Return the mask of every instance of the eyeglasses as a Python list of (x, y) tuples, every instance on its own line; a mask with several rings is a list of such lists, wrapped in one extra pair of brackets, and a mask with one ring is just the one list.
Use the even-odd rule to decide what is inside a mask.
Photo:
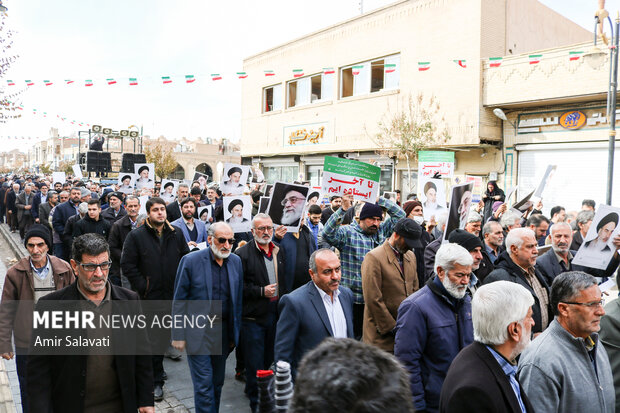
[(271, 231), (275, 228), (272, 226), (261, 226), (263, 227), (258, 227), (254, 228), (258, 231), (263, 232), (265, 232)]
[(587, 303), (573, 302), (562, 302), (565, 304), (578, 305), (586, 307), (592, 309), (592, 308), (603, 307), (605, 303), (604, 299), (599, 300), (601, 301), (596, 301)]
[(99, 264), (89, 263), (84, 264), (80, 262), (76, 262), (83, 268), (84, 271), (88, 272), (92, 272), (96, 271), (97, 268), (99, 268), (103, 271), (105, 271), (109, 270), (112, 262), (111, 261), (107, 261)]
[(235, 241), (235, 239), (233, 238), (229, 239), (221, 237), (216, 238), (216, 239), (219, 244), (224, 244), (227, 242), (231, 245), (233, 245)]
[(285, 198), (281, 201), (281, 205), (284, 206), (288, 203), (295, 204), (302, 201), (305, 201), (305, 198), (296, 197), (292, 197), (290, 198)]

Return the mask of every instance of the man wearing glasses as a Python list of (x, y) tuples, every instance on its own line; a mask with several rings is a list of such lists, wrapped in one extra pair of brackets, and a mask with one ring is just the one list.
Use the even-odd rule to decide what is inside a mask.
[[(122, 274), (127, 277), (133, 290), (137, 292), (143, 300), (172, 300), (173, 296), (175, 277), (181, 258), (189, 252), (189, 248), (181, 231), (173, 227), (166, 219), (166, 205), (164, 199), (157, 197), (152, 197), (145, 203), (146, 211), (148, 216), (144, 224), (128, 234), (124, 244), (120, 261)], [(163, 337), (158, 336), (159, 342), (152, 342), (153, 349), (154, 401), (159, 401), (163, 399), (163, 387), (165, 374), (163, 366), (163, 354), (169, 346), (169, 342), (163, 343)], [(163, 315), (171, 310), (162, 308)]]
[(614, 384), (609, 359), (604, 347), (600, 345), (598, 333), (600, 329), (601, 318), (605, 313), (601, 292), (594, 277), (583, 272), (573, 271), (560, 274), (554, 279), (551, 290), (551, 303), (555, 317), (548, 327), (522, 354), (519, 363), (519, 380), (533, 407), (536, 412), (592, 412), (611, 413), (615, 411), (615, 401)]
[[(52, 242), (49, 229), (39, 225), (33, 225), (26, 234), (24, 244), (29, 254), (7, 270), (6, 276), (3, 288), (0, 310), (0, 353), (4, 359), (9, 360), (16, 356), (16, 364), (20, 387), (23, 413), (28, 413), (28, 398), (26, 392), (26, 375), (27, 363), (32, 327), (32, 303), (29, 312), (23, 313), (18, 310), (19, 302), (35, 302), (44, 295), (67, 286), (73, 282), (74, 278), (70, 265), (61, 259), (48, 254), (52, 247)], [(12, 334), (15, 342), (15, 353), (11, 342)]]
[(278, 248), (272, 241), (274, 229), (272, 219), (264, 213), (259, 213), (252, 219), (252, 232), (255, 242), (249, 242), (234, 252), (241, 258), (244, 279), (242, 335), (243, 345), (245, 352), (246, 382), (245, 393), (249, 396), (251, 411), (256, 411), (258, 407), (258, 390), (256, 376), (256, 370), (268, 369), (274, 360), (274, 346), (277, 316), (278, 299), (282, 291), (280, 286), (284, 285), (284, 259)]
[[(224, 222), (217, 222), (209, 227), (207, 240), (210, 247), (185, 256), (181, 259), (175, 282), (173, 309), (174, 314), (187, 312), (186, 300), (200, 300), (204, 302), (199, 305), (212, 307), (210, 303), (221, 302), (221, 323), (216, 324), (221, 330), (221, 351), (208, 351), (213, 344), (210, 339), (217, 335), (205, 329), (173, 329), (172, 335), (174, 347), (180, 351), (187, 347), (187, 356), (194, 388), (194, 395), (196, 411), (208, 413), (219, 410), (220, 398), (225, 376), (226, 359), (234, 347), (238, 344), (241, 327), (243, 290), (243, 276), (241, 260), (237, 255), (230, 253), (235, 240), (232, 228)], [(215, 344), (214, 349), (220, 347)]]
[(290, 188), (286, 193), (284, 198), (281, 203), (283, 207), (281, 220), (281, 224), (285, 226), (297, 226), (302, 216), (306, 199), (304, 195), (298, 191)]
[[(102, 352), (93, 347), (89, 349), (87, 354), (65, 353), (51, 356), (48, 352), (31, 354), (28, 363), (28, 399), (32, 412), (48, 412), (52, 411), (65, 412), (92, 411), (154, 413), (152, 370), (149, 355), (126, 355)], [(41, 298), (40, 304), (44, 301), (49, 304), (55, 301), (66, 301), (66, 308), (72, 307), (78, 301), (83, 302), (91, 311), (105, 312), (115, 308), (110, 301), (138, 301), (137, 294), (121, 287), (115, 286), (108, 282), (108, 275), (111, 264), (109, 248), (105, 239), (97, 234), (90, 233), (78, 237), (73, 241), (71, 265), (78, 281), (60, 290), (49, 294)], [(87, 331), (89, 337), (99, 334), (96, 327)]]

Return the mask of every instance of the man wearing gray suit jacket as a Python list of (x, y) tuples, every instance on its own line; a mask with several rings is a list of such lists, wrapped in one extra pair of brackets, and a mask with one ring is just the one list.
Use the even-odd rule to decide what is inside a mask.
[(283, 360), (291, 364), (293, 377), (295, 377), (297, 367), (304, 354), (319, 345), (321, 341), (327, 337), (342, 338), (353, 338), (353, 295), (350, 289), (339, 285), (341, 276), (340, 261), (336, 254), (329, 249), (320, 249), (311, 254), (309, 272), (312, 280), (305, 285), (282, 297), (279, 304), (280, 316), (277, 324), (275, 344), (275, 361)]

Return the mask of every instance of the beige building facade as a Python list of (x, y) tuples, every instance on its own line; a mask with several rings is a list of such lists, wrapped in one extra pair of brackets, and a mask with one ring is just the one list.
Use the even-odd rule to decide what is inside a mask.
[[(556, 170), (543, 195), (544, 208), (547, 213), (554, 205), (562, 205), (568, 210), (579, 210), (584, 198), (593, 199), (599, 204), (605, 202), (607, 182), (609, 123), (607, 108), (607, 93), (609, 84), (610, 58), (606, 45), (598, 44), (602, 53), (592, 53), (594, 43), (590, 42), (534, 52), (542, 56), (539, 64), (531, 65), (527, 56), (506, 56), (499, 68), (485, 67), (483, 73), (483, 106), (488, 109), (501, 108), (509, 120), (503, 123), (503, 142), (505, 173), (500, 182), (506, 189), (518, 185), (518, 196), (524, 196), (537, 186), (549, 165), (557, 165)], [(615, 153), (614, 186), (620, 189), (620, 148), (616, 145)], [(613, 200), (620, 199), (617, 188)], [(620, 109), (616, 108), (616, 112), (620, 119)]]
[[(324, 155), (342, 156), (378, 164), (382, 169), (381, 190), (401, 189), (406, 193), (417, 190), (406, 187), (407, 175), (404, 161), (377, 154), (377, 143), (372, 139), (378, 130), (378, 124), (406, 107), (408, 98), (422, 94), (426, 102), (433, 96), (440, 104), (439, 116), (443, 118), (451, 139), (432, 148), (455, 152), (455, 181), (461, 181), (467, 174), (487, 177), (492, 173), (501, 174), (504, 170), (501, 121), (493, 115), (491, 106), (483, 104), (483, 74), (487, 57), (512, 55), (589, 40), (592, 36), (589, 32), (534, 0), (408, 0), (399, 2), (308, 35), (244, 60), (244, 71), (248, 73), (242, 88), (242, 110), (241, 155), (244, 162), (260, 165), (269, 181), (303, 179), (319, 185)], [(419, 72), (419, 62), (430, 62), (430, 69)], [(303, 69), (303, 75), (295, 78), (294, 69)], [(273, 76), (266, 76), (264, 71), (273, 71)]]

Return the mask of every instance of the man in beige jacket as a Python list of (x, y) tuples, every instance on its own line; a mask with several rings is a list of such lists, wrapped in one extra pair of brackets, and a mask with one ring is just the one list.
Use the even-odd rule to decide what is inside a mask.
[(396, 223), (393, 234), (384, 244), (370, 251), (365, 257), (361, 267), (362, 279), (362, 286), (365, 304), (363, 330), (363, 341), (376, 346), (390, 353), (394, 353), (394, 335), (392, 331), (395, 326), (399, 306), (403, 300), (420, 288), (416, 268), (416, 259), (412, 249), (421, 246), (422, 227), (410, 218), (404, 218)]

